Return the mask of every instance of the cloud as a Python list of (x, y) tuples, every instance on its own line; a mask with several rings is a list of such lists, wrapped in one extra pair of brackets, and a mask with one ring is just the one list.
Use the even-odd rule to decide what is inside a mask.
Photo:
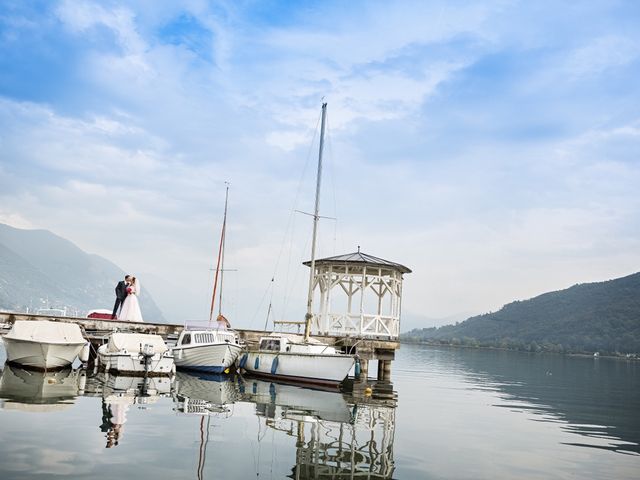
[(298, 318), (304, 306), (305, 267), (296, 265), (308, 256), (309, 221), (291, 211), (312, 208), (320, 99), (330, 102), (321, 212), (339, 220), (321, 222), (320, 255), (340, 254), (362, 245), (364, 251), (410, 265), (403, 307), (409, 312), (434, 316), (499, 307), (501, 303), (574, 283), (630, 273), (638, 262), (638, 113), (638, 44), (631, 3), (594, 2), (580, 6), (500, 1), (478, 4), (441, 2), (282, 4), (275, 11), (237, 2), (175, 4), (66, 1), (55, 4), (3, 12), (0, 58), (5, 58), (0, 84), (0, 221), (54, 230), (89, 251), (111, 258), (128, 271), (146, 272), (163, 291), (162, 283), (187, 287), (181, 296), (162, 295), (163, 308), (194, 318), (205, 314), (224, 198), (224, 180), (232, 181), (227, 263), (235, 269), (236, 292), (228, 296), (242, 322), (254, 317), (275, 270), (278, 313)]

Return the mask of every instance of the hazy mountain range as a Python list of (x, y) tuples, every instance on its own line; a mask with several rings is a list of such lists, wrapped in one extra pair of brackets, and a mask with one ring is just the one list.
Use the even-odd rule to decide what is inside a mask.
[[(97, 255), (88, 254), (69, 241), (45, 230), (29, 230), (17, 229), (0, 223), (0, 310), (34, 311), (40, 308), (67, 308), (70, 315), (85, 315), (87, 311), (98, 308), (113, 309), (115, 298), (114, 288), (117, 282), (124, 277), (125, 272), (110, 261)], [(148, 290), (142, 284), (141, 307), (145, 320), (152, 322), (164, 322), (165, 318), (157, 306)]]
[(512, 302), (496, 312), (472, 317), (463, 322), (438, 328), (415, 329), (401, 335), (402, 340), (477, 346), (501, 347), (532, 351), (583, 352), (640, 353), (640, 272), (625, 277), (597, 283), (580, 284), (564, 290), (544, 294), (528, 300)]

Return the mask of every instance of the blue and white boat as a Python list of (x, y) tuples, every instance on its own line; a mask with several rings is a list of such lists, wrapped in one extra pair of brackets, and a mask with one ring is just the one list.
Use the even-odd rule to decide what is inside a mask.
[(226, 329), (204, 328), (193, 329), (185, 328), (180, 334), (175, 347), (172, 348), (175, 363), (178, 368), (216, 373), (223, 373), (235, 363), (243, 348), (238, 335), (235, 331)]

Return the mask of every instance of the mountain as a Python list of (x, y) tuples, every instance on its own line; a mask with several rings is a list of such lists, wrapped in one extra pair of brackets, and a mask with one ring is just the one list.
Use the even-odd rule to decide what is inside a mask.
[[(67, 308), (70, 314), (84, 315), (89, 310), (97, 308), (112, 309), (115, 299), (114, 289), (117, 282), (124, 277), (125, 272), (113, 263), (97, 255), (88, 254), (69, 241), (45, 230), (23, 230), (0, 224), (0, 309), (20, 311), (33, 311), (39, 308)], [(143, 287), (140, 302), (144, 317), (149, 321), (164, 322), (164, 317), (148, 291)]]
[(434, 328), (415, 329), (401, 335), (403, 341), (423, 341), (435, 343), (498, 347), (535, 351), (628, 353), (640, 353), (640, 272), (625, 277), (603, 282), (576, 285), (568, 289), (544, 294), (529, 300), (512, 302), (496, 312), (472, 317), (458, 324)]

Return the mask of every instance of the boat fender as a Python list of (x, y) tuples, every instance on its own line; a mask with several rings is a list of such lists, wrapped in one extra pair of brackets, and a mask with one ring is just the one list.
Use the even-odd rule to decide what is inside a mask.
[(370, 396), (372, 393), (372, 388), (367, 386), (364, 391), (365, 396)]
[(254, 363), (254, 370), (258, 370), (259, 368), (260, 363), (259, 360), (259, 356), (257, 356)]
[(88, 341), (82, 348), (79, 355), (79, 360), (83, 363), (87, 363), (89, 359), (90, 348), (90, 344)]
[(245, 353), (241, 358), (239, 363), (239, 367), (242, 369), (243, 367), (244, 369), (248, 359), (248, 353)]
[(272, 361), (271, 370), (271, 374), (274, 375), (275, 375), (277, 370), (279, 361), (277, 355)]
[(355, 363), (355, 367), (354, 372), (356, 377), (359, 377), (361, 373), (361, 368), (360, 361), (358, 358)]

